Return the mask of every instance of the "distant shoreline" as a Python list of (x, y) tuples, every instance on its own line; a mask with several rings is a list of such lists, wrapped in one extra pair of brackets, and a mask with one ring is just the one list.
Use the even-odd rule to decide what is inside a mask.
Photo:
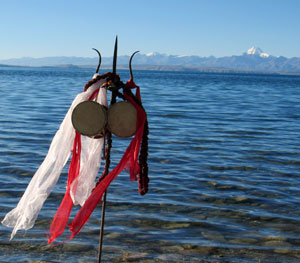
[[(209, 67), (193, 66), (169, 65), (145, 65), (137, 64), (132, 67), (136, 70), (155, 71), (178, 72), (211, 73), (234, 74), (251, 74), (256, 75), (254, 74), (267, 75), (279, 75), (296, 76), (300, 76), (300, 73), (295, 72), (263, 71), (246, 70), (226, 68)], [(41, 66), (21, 65), (14, 65), (0, 64), (0, 68), (3, 67), (11, 68), (14, 67), (20, 68), (24, 67), (29, 68), (79, 68), (77, 69), (84, 68), (95, 68), (95, 65), (78, 65), (72, 64), (50, 65)], [(128, 65), (120, 64), (117, 68), (124, 70), (128, 69)], [(101, 65), (101, 69), (111, 69), (111, 65)]]

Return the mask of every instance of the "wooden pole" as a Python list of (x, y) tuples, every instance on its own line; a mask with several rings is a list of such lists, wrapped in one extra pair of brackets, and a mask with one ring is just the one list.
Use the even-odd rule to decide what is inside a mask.
[(102, 250), (103, 240), (104, 227), (105, 219), (105, 215), (106, 201), (107, 191), (105, 191), (103, 195), (102, 210), (101, 218), (100, 233), (99, 243), (98, 258), (98, 263), (101, 263)]
[[(101, 263), (102, 250), (103, 238), (104, 226), (105, 218), (106, 198), (107, 194), (107, 190), (106, 190), (103, 195), (102, 210), (101, 218), (100, 233), (99, 247), (98, 256), (98, 263)], [(111, 132), (107, 132), (107, 148), (105, 154), (105, 158), (106, 160), (104, 174), (102, 180), (108, 174), (110, 163), (110, 153), (112, 141), (112, 136)], [(116, 75), (117, 59), (117, 55), (118, 39), (116, 35), (114, 50), (113, 63), (113, 81), (115, 81)], [(111, 100), (111, 105), (115, 103), (116, 101), (116, 91), (112, 89)], [(105, 142), (105, 137), (104, 140)]]

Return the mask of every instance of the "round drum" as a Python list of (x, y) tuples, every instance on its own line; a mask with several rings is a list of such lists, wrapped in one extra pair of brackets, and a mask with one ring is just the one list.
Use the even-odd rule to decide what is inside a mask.
[(105, 127), (107, 122), (107, 118), (106, 115), (107, 111), (105, 107), (94, 101), (85, 101), (78, 104), (74, 109), (72, 113), (72, 122), (73, 126), (80, 134), (85, 135), (91, 137), (98, 137), (98, 138), (103, 136)]
[(119, 137), (124, 138), (130, 137), (134, 135), (136, 130), (136, 122), (137, 112), (134, 106), (130, 103), (126, 101), (121, 101), (111, 105), (108, 111), (108, 129), (115, 135)]

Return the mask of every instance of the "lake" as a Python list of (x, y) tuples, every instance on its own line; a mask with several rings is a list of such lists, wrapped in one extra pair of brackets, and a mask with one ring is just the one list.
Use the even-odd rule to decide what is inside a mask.
[[(138, 195), (138, 183), (129, 181), (128, 173), (122, 172), (108, 189), (102, 262), (295, 262), (300, 262), (300, 76), (245, 74), (229, 74), (147, 71), (134, 71), (135, 81), (141, 88), (143, 104), (148, 113), (149, 129), (149, 192), (144, 196)], [(45, 157), (53, 137), (76, 94), (82, 92), (84, 85), (93, 75), (95, 69), (64, 68), (0, 67), (0, 216), (2, 220), (6, 213), (15, 207), (33, 175)], [(34, 227), (27, 231), (19, 231), (13, 240), (9, 241), (11, 229), (0, 225), (0, 262), (97, 262), (101, 205), (98, 206), (80, 233), (71, 241), (55, 247), (48, 246), (46, 235), (53, 217), (63, 197), (67, 181), (67, 165), (56, 186), (44, 205)], [(117, 165), (130, 140), (113, 137), (111, 169)], [(129, 76), (128, 71), (120, 70), (120, 77), (125, 82)], [(78, 210), (77, 206), (71, 214), (72, 219)]]

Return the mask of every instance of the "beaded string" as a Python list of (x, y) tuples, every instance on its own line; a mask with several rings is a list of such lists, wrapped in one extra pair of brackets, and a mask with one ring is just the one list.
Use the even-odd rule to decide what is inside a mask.
[[(148, 158), (148, 138), (149, 130), (147, 118), (147, 114), (146, 117), (143, 134), (140, 152), (139, 158), (139, 162), (140, 170), (138, 179), (139, 187), (139, 192), (141, 195), (145, 195), (148, 191), (148, 185), (149, 181), (148, 174), (148, 166), (147, 162)], [(130, 88), (126, 84), (123, 88), (127, 95), (134, 99), (134, 100), (144, 111), (146, 113), (142, 105), (142, 103), (132, 92)]]

